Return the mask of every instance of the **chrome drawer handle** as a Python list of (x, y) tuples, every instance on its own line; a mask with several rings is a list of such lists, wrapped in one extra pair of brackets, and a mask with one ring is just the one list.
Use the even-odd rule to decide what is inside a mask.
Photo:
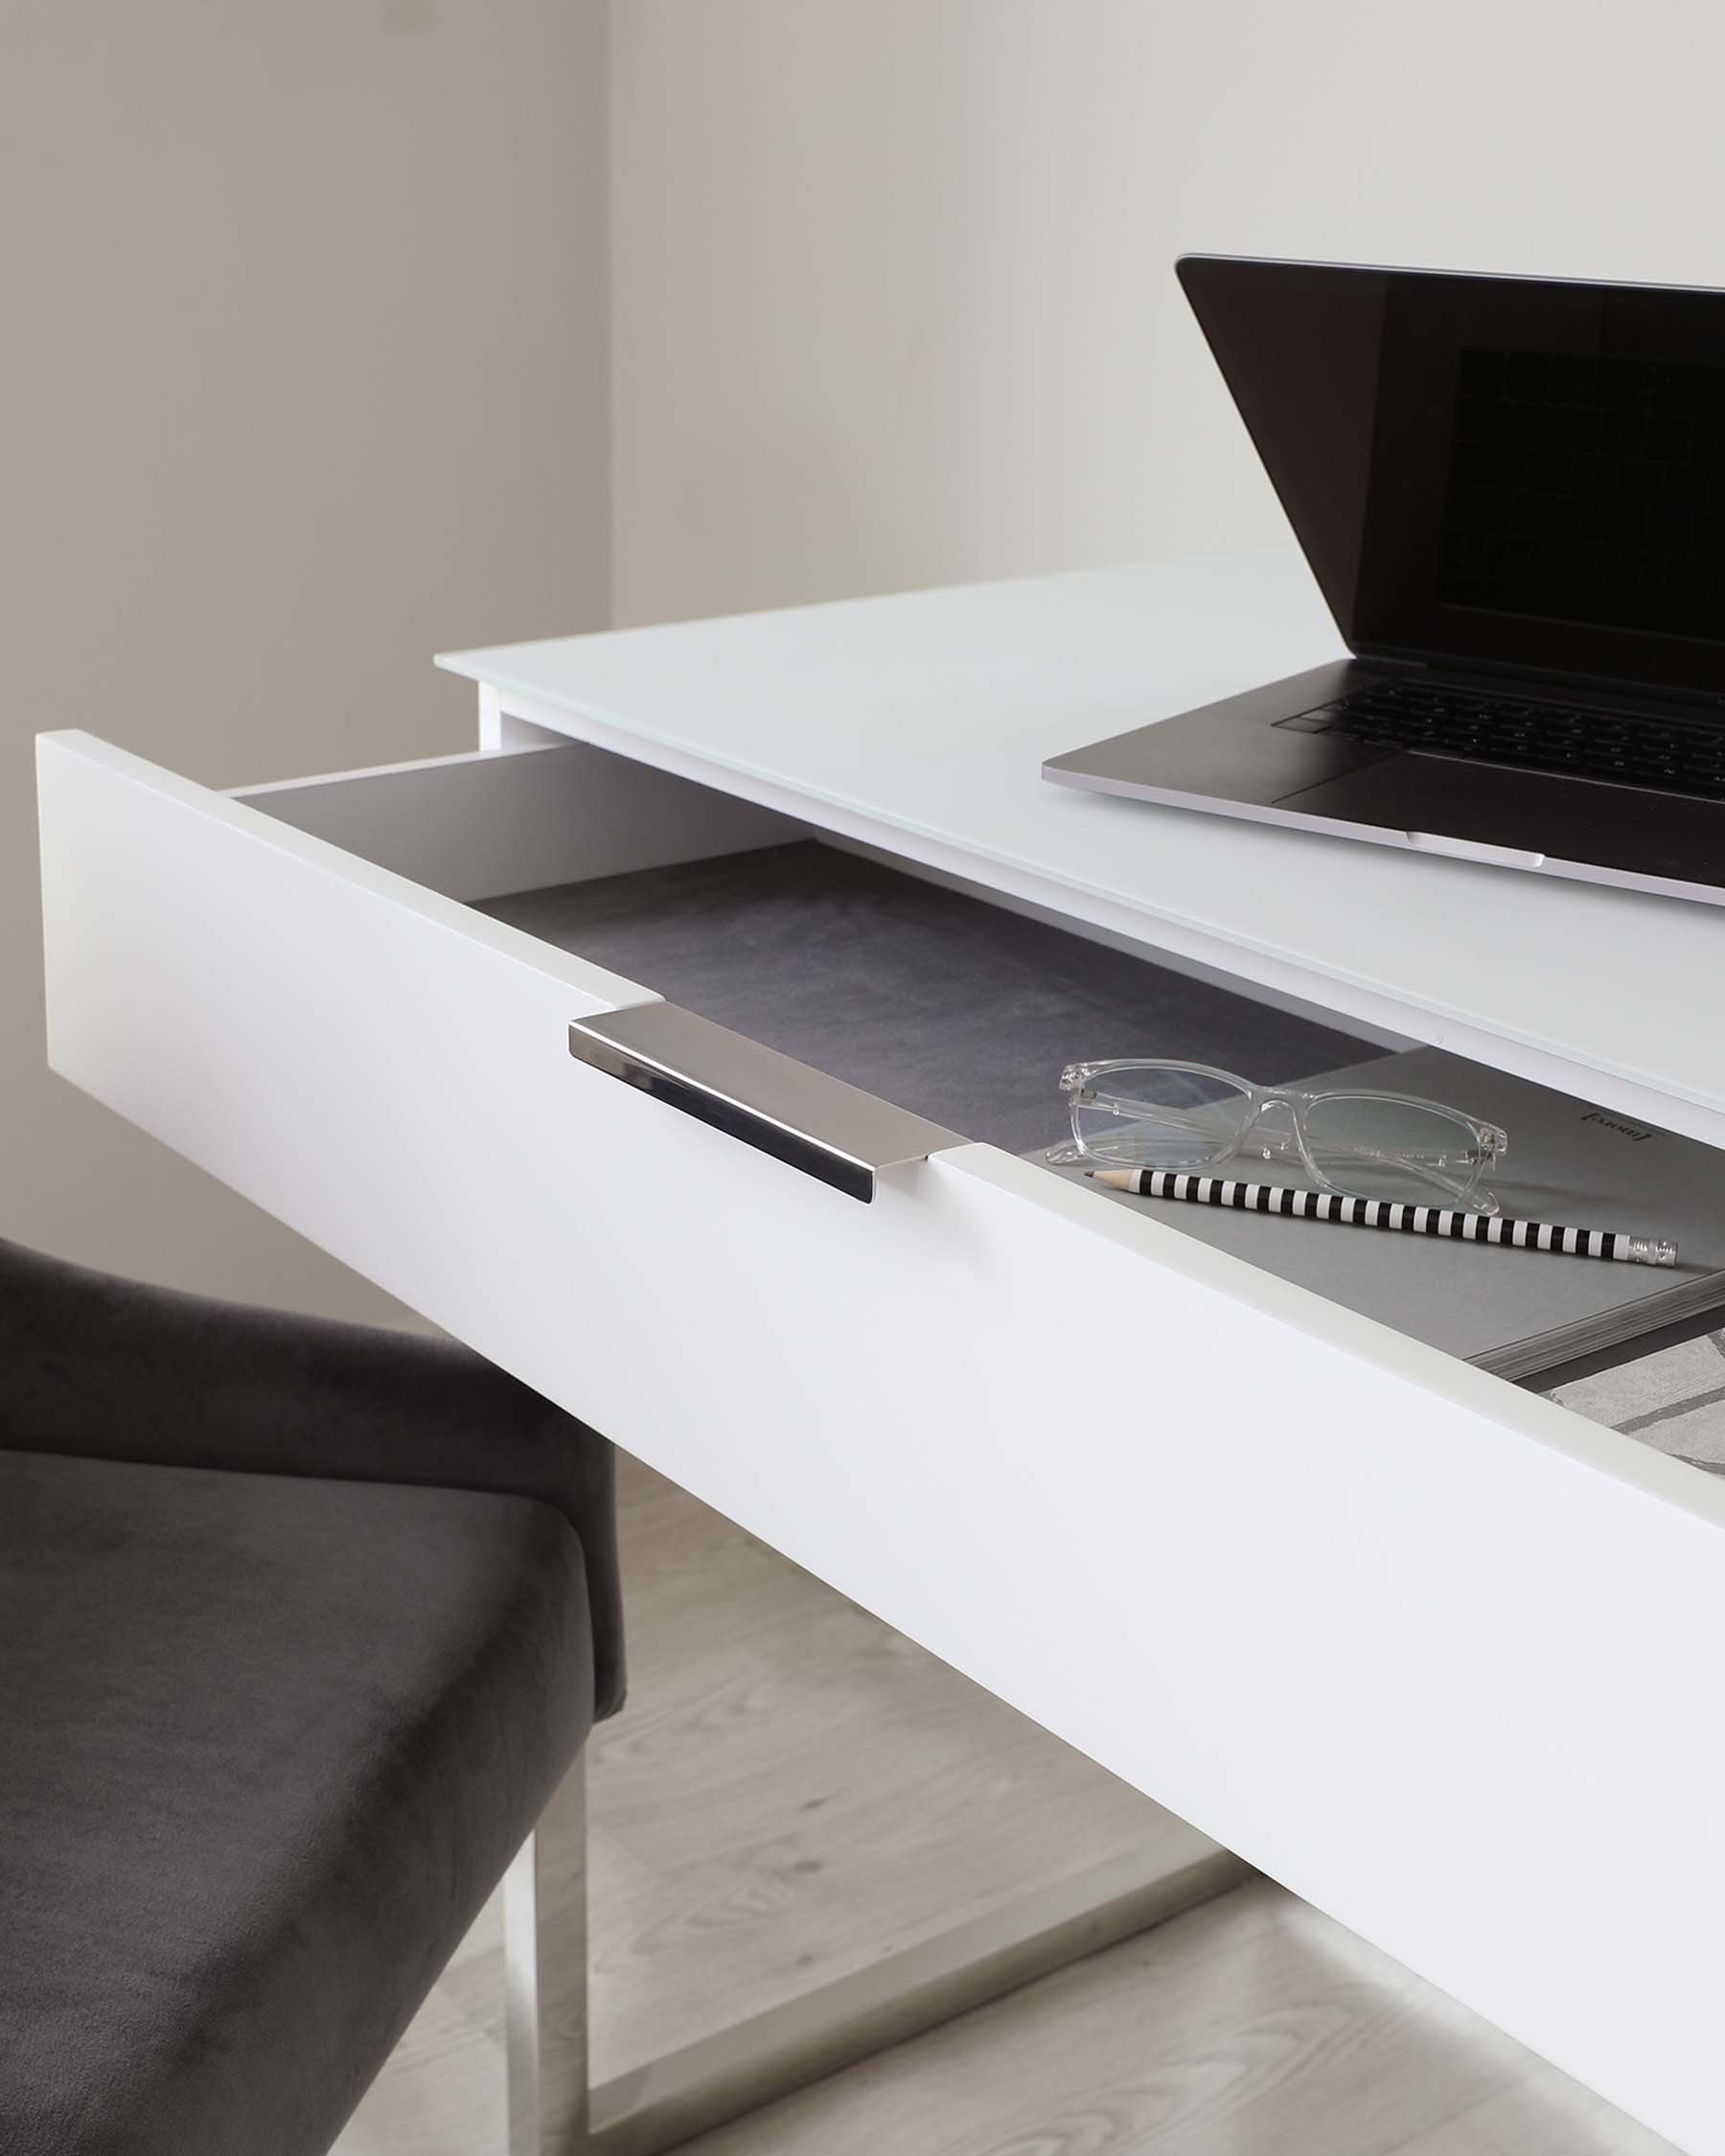
[(676, 1005), (655, 1002), (570, 1022), (568, 1046), (573, 1057), (862, 1202), (872, 1202), (879, 1171), (928, 1158), (931, 1153), (967, 1142), (956, 1135)]

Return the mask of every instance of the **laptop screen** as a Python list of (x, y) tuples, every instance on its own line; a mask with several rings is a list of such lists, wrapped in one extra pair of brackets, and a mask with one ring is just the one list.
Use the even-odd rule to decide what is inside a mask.
[(1433, 658), (1725, 694), (1725, 293), (1186, 257), (1178, 274), (1347, 643), (1360, 653)]

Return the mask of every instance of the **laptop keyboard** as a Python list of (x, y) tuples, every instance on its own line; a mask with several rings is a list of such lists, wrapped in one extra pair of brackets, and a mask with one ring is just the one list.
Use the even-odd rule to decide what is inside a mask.
[(1436, 684), (1394, 681), (1378, 684), (1287, 722), (1301, 731), (1342, 733), (1365, 743), (1725, 800), (1725, 724), (1659, 720), (1537, 700), (1522, 700)]

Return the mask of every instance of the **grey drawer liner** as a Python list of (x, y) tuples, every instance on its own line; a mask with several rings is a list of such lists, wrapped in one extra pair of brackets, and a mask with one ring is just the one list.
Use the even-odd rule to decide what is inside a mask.
[(1361, 1060), (1374, 1051), (1352, 1037), (813, 840), (494, 899), (478, 909), (634, 980), (677, 1003), (963, 1135), (1019, 1153), (1053, 1141), (1064, 1126), (1057, 1078), (1067, 1061), (1116, 1056), (1185, 1056), (1262, 1080), (1289, 1079)]

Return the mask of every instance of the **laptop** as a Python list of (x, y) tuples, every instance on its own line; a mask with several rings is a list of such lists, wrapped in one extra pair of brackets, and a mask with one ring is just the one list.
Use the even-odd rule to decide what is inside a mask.
[(1725, 291), (1191, 256), (1177, 264), (1180, 280), (1351, 656), (1049, 760), (1044, 777), (1067, 786), (1725, 905)]

